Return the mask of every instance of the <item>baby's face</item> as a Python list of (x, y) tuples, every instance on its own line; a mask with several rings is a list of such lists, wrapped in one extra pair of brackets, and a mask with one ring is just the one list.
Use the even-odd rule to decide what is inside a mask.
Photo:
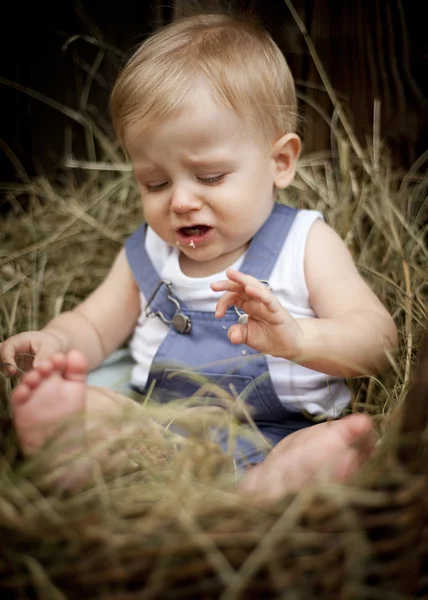
[(181, 111), (154, 128), (139, 135), (138, 130), (127, 132), (127, 147), (140, 188), (145, 220), (164, 241), (179, 248), (181, 268), (187, 275), (201, 277), (218, 272), (229, 266), (245, 251), (250, 241), (270, 214), (274, 201), (274, 185), (275, 163), (262, 139), (251, 137), (246, 122), (233, 111), (216, 103), (207, 91), (199, 90), (196, 102), (192, 100), (186, 102)]

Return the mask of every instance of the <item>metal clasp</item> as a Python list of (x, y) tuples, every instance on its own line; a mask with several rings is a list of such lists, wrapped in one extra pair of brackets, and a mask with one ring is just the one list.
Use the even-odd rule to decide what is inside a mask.
[[(172, 325), (175, 331), (181, 334), (188, 334), (191, 330), (191, 318), (183, 313), (182, 314), (180, 302), (172, 295), (171, 287), (172, 287), (171, 281), (161, 280), (147, 302), (145, 309), (146, 316), (151, 318), (157, 315), (165, 324)], [(167, 298), (176, 306), (176, 312), (171, 320), (166, 317), (161, 311), (152, 312), (150, 308), (150, 305), (161, 288), (163, 284), (166, 286), (168, 291)]]

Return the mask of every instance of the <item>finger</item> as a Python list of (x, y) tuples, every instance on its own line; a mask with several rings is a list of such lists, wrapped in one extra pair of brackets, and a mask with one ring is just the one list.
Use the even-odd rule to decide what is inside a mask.
[(9, 363), (2, 361), (0, 363), (0, 373), (1, 373), (6, 376), (11, 376), (15, 375), (16, 371), (17, 370), (15, 366), (10, 363)]
[[(287, 318), (288, 314), (279, 301), (269, 290), (257, 289), (247, 285), (245, 292), (238, 293), (230, 292), (226, 292), (218, 301), (215, 314), (217, 318), (224, 316), (229, 307), (234, 306), (241, 309), (249, 315), (259, 319), (274, 323), (282, 322)], [(282, 317), (279, 321), (276, 315), (273, 320), (269, 317), (269, 313), (273, 316), (281, 313)]]
[(218, 317), (223, 317), (229, 307), (234, 306), (238, 308), (243, 308), (246, 302), (251, 301), (251, 299), (248, 295), (244, 293), (227, 292), (217, 301), (215, 316)]
[(239, 271), (229, 268), (226, 272), (228, 279), (236, 284), (241, 285), (244, 289), (248, 285), (253, 285), (257, 287), (268, 289), (265, 283), (251, 275), (245, 274)]
[(1, 363), (8, 363), (6, 368), (9, 375), (14, 375), (20, 367), (17, 363), (18, 356), (21, 354), (29, 353), (33, 350), (31, 344), (28, 340), (20, 338), (19, 334), (12, 340), (8, 340), (1, 345)]
[(245, 285), (245, 292), (248, 297), (253, 300), (263, 303), (266, 308), (272, 312), (275, 312), (283, 308), (278, 299), (274, 295), (267, 287), (262, 284), (260, 288), (260, 286), (256, 286), (252, 284)]
[(34, 357), (33, 354), (25, 353), (17, 353), (15, 359), (18, 369), (19, 370), (21, 374), (27, 372), (32, 369)]
[(12, 346), (4, 341), (0, 347), (0, 364), (4, 373), (10, 374), (14, 374), (16, 371), (16, 366), (14, 358), (15, 353)]
[(265, 304), (257, 300), (255, 300), (248, 298), (239, 308), (251, 318), (258, 321), (266, 323), (266, 324), (275, 325), (283, 324), (286, 320), (287, 316), (284, 312), (284, 310), (279, 303), (278, 308), (273, 309), (270, 307), (265, 306)]
[[(270, 287), (269, 287), (263, 282), (251, 276), (229, 268), (227, 272), (235, 286), (241, 286), (242, 290), (254, 299), (258, 299), (268, 304), (275, 297), (272, 292)], [(233, 291), (237, 291), (239, 290), (233, 287)]]
[(9, 361), (6, 357), (6, 353), (5, 351), (7, 347), (5, 341), (0, 344), (0, 373), (7, 376), (11, 376), (15, 374), (16, 370), (16, 366)]
[(211, 289), (214, 291), (225, 291), (238, 292), (243, 290), (244, 288), (242, 285), (232, 281), (228, 280), (222, 280), (214, 282), (211, 285)]
[(263, 289), (246, 286), (246, 294), (249, 300), (243, 304), (242, 308), (248, 315), (272, 324), (283, 324), (294, 327), (295, 325), (295, 319), (281, 303), (277, 297), (267, 288), (263, 286)]
[(230, 327), (228, 331), (228, 337), (232, 344), (236, 345), (243, 344), (247, 344), (248, 330), (247, 325), (243, 325), (235, 324)]
[(218, 301), (216, 306), (215, 315), (216, 318), (219, 318), (225, 315), (228, 308), (234, 305), (237, 299), (237, 295), (234, 293), (226, 292)]

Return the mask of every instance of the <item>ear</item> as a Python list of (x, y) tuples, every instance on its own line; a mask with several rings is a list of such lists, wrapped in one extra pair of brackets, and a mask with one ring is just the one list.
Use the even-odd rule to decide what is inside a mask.
[(301, 145), (299, 137), (295, 133), (290, 133), (284, 135), (273, 144), (272, 151), (272, 158), (275, 164), (274, 183), (277, 188), (282, 189), (286, 188), (292, 181), (295, 175), (297, 161), (300, 155)]

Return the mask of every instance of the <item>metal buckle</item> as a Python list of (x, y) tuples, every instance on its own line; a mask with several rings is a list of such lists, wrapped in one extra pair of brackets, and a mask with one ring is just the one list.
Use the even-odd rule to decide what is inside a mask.
[[(171, 282), (165, 280), (161, 280), (147, 302), (145, 309), (146, 316), (151, 318), (157, 316), (167, 325), (172, 325), (175, 331), (181, 334), (188, 334), (191, 330), (191, 318), (188, 316), (182, 313), (180, 304), (177, 299), (173, 297), (171, 289), (172, 285)], [(176, 311), (172, 319), (170, 320), (160, 311), (154, 312), (150, 310), (150, 305), (163, 285), (166, 285), (168, 291), (167, 298), (176, 306)]]

